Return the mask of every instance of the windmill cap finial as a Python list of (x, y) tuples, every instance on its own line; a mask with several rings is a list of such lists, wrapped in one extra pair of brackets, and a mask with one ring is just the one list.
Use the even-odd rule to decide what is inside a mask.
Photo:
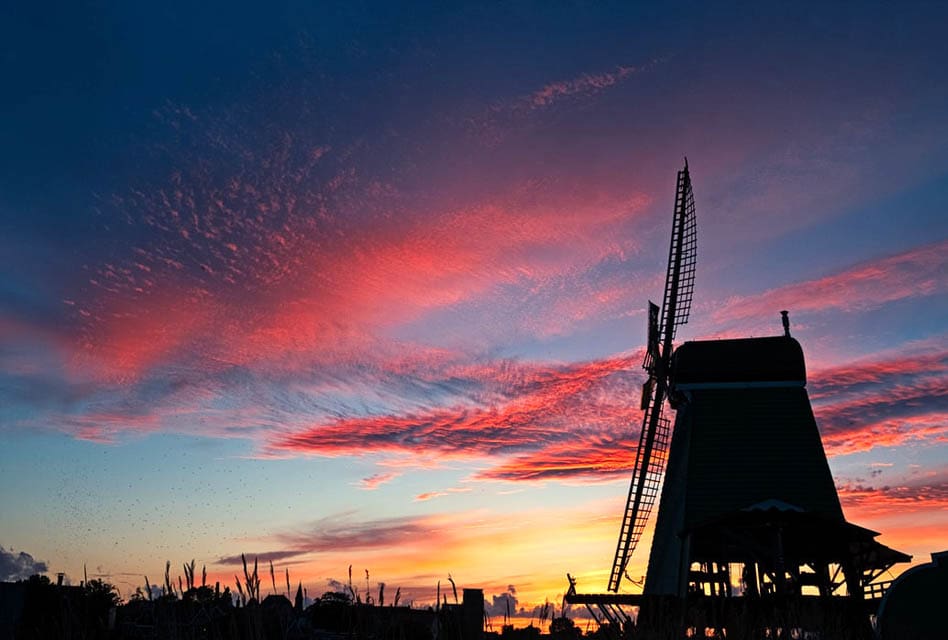
[(782, 310), (780, 312), (782, 319), (782, 324), (784, 329), (784, 333), (785, 337), (791, 337), (790, 331), (789, 314), (789, 310)]

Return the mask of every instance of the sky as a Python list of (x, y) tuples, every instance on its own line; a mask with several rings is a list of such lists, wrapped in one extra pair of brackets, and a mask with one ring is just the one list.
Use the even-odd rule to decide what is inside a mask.
[[(285, 570), (314, 597), (353, 576), (363, 593), (382, 582), (418, 605), (433, 601), (438, 583), (482, 588), (491, 607), (510, 599), (525, 610), (562, 597), (569, 571), (585, 592), (605, 590), (638, 438), (647, 301), (662, 294), (677, 170), (688, 156), (697, 206), (698, 266), (692, 315), (677, 340), (779, 335), (782, 308), (806, 354), (809, 392), (847, 520), (882, 533), (879, 540), (924, 562), (948, 545), (948, 97), (945, 3), (662, 3), (241, 3), (13, 3), (0, 23), (0, 385), (0, 580), (37, 571), (106, 578), (128, 597), (145, 578), (159, 583), (166, 562), (206, 565), (210, 578), (231, 585), (243, 552)], [(647, 554), (638, 552), (628, 573), (643, 576)]]

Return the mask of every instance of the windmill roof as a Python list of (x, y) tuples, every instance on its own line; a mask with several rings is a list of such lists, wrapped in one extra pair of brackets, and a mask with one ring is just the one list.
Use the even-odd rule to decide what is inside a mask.
[(681, 388), (696, 385), (706, 386), (736, 384), (786, 383), (799, 386), (805, 384), (806, 376), (803, 352), (799, 343), (791, 337), (778, 336), (772, 337), (700, 341), (686, 342), (675, 351), (672, 366), (672, 377), (676, 387)]

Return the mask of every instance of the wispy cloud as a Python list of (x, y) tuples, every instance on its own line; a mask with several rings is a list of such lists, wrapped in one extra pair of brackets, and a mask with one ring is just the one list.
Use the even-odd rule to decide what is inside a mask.
[(471, 376), (468, 386), (479, 390), (472, 397), (474, 404), (440, 407), (422, 413), (403, 415), (379, 415), (362, 418), (351, 418), (316, 425), (302, 431), (275, 438), (267, 445), (270, 451), (329, 456), (361, 455), (367, 452), (412, 455), (436, 453), (441, 456), (473, 460), (516, 453), (542, 450), (552, 445), (571, 441), (588, 444), (601, 440), (604, 433), (628, 431), (639, 413), (628, 399), (633, 396), (638, 380), (631, 355), (573, 365), (550, 366), (512, 362), (498, 362), (477, 368), (454, 370), (453, 375)]
[(584, 72), (572, 77), (553, 80), (517, 96), (495, 102), (481, 113), (466, 120), (466, 125), (477, 137), (479, 143), (491, 146), (499, 144), (513, 131), (534, 115), (547, 110), (592, 98), (617, 87), (634, 76), (650, 69), (660, 63), (659, 59), (637, 65), (618, 65), (606, 70)]
[[(597, 500), (577, 506), (558, 506), (554, 511), (562, 522), (552, 529), (548, 526), (552, 511), (547, 504), (519, 510), (516, 515), (480, 510), (384, 518), (367, 518), (356, 512), (335, 514), (307, 524), (276, 531), (264, 541), (257, 540), (254, 546), (266, 549), (258, 557), (303, 567), (319, 567), (316, 576), (343, 575), (351, 563), (361, 575), (361, 567), (370, 568), (373, 577), (401, 587), (404, 598), (427, 602), (434, 600), (437, 580), (444, 584), (447, 575), (455, 567), (467, 562), (463, 582), (475, 582), (491, 592), (503, 591), (512, 581), (522, 585), (518, 595), (531, 602), (541, 602), (549, 589), (561, 589), (562, 575), (557, 567), (561, 554), (558, 539), (573, 545), (578, 538), (590, 543), (574, 551), (580, 565), (593, 564), (599, 543), (614, 544), (614, 532), (617, 525), (613, 501), (606, 503)], [(541, 570), (527, 577), (518, 573), (517, 563), (510, 560), (527, 554), (549, 560)], [(220, 559), (223, 566), (239, 566), (240, 556), (236, 554)]]
[(217, 565), (241, 566), (245, 560), (263, 562), (287, 561), (302, 554), (294, 550), (286, 550), (284, 551), (274, 551), (255, 553), (238, 554), (219, 558), (216, 562)]
[[(651, 202), (643, 193), (589, 193), (576, 185), (527, 181), (451, 209), (412, 203), (394, 186), (353, 176), (339, 182), (320, 173), (325, 157), (315, 159), (292, 146), (278, 146), (250, 167), (239, 166), (230, 176), (210, 176), (198, 166), (176, 170), (168, 185), (132, 192), (107, 204), (128, 216), (132, 227), (149, 231), (150, 239), (137, 246), (118, 248), (100, 264), (94, 266), (85, 291), (77, 292), (66, 310), (81, 328), (76, 338), (75, 365), (115, 382), (136, 382), (162, 366), (214, 367), (300, 361), (341, 343), (348, 352), (359, 348), (362, 339), (419, 319), (431, 312), (495, 296), (501, 286), (533, 291), (633, 249), (633, 241), (617, 242), (615, 230), (640, 215)], [(532, 317), (520, 317), (512, 307), (507, 316), (529, 332)], [(556, 305), (564, 290), (548, 304)]]
[(936, 482), (907, 482), (903, 484), (875, 486), (855, 483), (844, 483), (838, 489), (841, 501), (845, 507), (854, 509), (866, 517), (917, 512), (921, 510), (948, 511), (948, 479), (942, 478)]
[(431, 500), (435, 498), (446, 496), (449, 494), (445, 491), (432, 491), (430, 492), (424, 492), (415, 496), (414, 501), (421, 502)]
[[(342, 456), (374, 453), (423, 458), (430, 455), (478, 462), (496, 460), (475, 474), (475, 479), (511, 481), (608, 481), (624, 475), (630, 470), (641, 413), (632, 401), (641, 379), (634, 367), (638, 357), (626, 356), (581, 364), (555, 367), (508, 362), (466, 370), (467, 383), (456, 368), (452, 372), (453, 382), (470, 391), (465, 406), (443, 406), (420, 413), (349, 418), (321, 424), (272, 439), (267, 446), (273, 453)], [(914, 357), (883, 358), (815, 371), (808, 386), (828, 454), (841, 455), (878, 447), (948, 439), (946, 420), (948, 354), (941, 351)], [(440, 492), (429, 492), (418, 499), (435, 498)]]
[(387, 472), (377, 473), (365, 478), (361, 479), (358, 484), (359, 488), (366, 490), (374, 490), (400, 476), (402, 474), (392, 471), (394, 472)]
[[(295, 530), (279, 532), (270, 543), (278, 548), (246, 555), (265, 561), (287, 561), (314, 553), (341, 553), (372, 550), (402, 550), (416, 546), (431, 548), (432, 543), (438, 546), (452, 541), (455, 521), (446, 516), (410, 516), (364, 520), (356, 518), (353, 513), (340, 513), (317, 520)], [(240, 553), (219, 558), (218, 565), (236, 565), (242, 562)]]
[(631, 76), (641, 71), (644, 67), (626, 66), (619, 65), (610, 71), (597, 73), (585, 73), (571, 79), (554, 81), (531, 93), (525, 101), (532, 108), (542, 108), (550, 106), (560, 100), (571, 97), (595, 94), (611, 88)]
[(415, 496), (414, 501), (419, 502), (428, 501), (437, 498), (459, 493), (466, 493), (471, 491), (471, 487), (452, 487), (445, 490), (424, 492)]
[(943, 240), (894, 255), (863, 263), (830, 275), (769, 290), (757, 295), (730, 299), (712, 316), (717, 324), (771, 316), (774, 309), (787, 308), (797, 313), (824, 312), (834, 310), (848, 312), (869, 310), (897, 300), (943, 294), (948, 291), (948, 280), (944, 275), (948, 266), (948, 241)]
[(631, 471), (638, 440), (637, 425), (627, 424), (624, 429), (625, 437), (606, 432), (588, 434), (584, 437), (552, 444), (537, 451), (514, 456), (477, 474), (476, 479), (515, 482), (539, 482), (551, 480), (593, 482), (608, 482), (627, 475)]
[(896, 446), (908, 443), (948, 442), (948, 351), (936, 350), (921, 354), (859, 362), (818, 371), (811, 375), (810, 390), (826, 450), (832, 455), (842, 455), (879, 447)]
[(442, 539), (449, 535), (447, 523), (443, 517), (428, 516), (420, 517), (409, 516), (383, 519), (360, 521), (351, 517), (333, 516), (316, 521), (307, 527), (305, 531), (281, 534), (280, 541), (301, 552), (315, 552), (395, 547), (403, 544), (422, 543), (435, 539)]

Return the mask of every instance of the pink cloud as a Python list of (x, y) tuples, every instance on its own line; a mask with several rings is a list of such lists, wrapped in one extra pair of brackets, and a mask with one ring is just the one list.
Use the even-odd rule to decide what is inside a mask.
[(730, 299), (712, 316), (716, 323), (723, 323), (772, 316), (775, 309), (789, 309), (797, 313), (824, 312), (830, 310), (849, 312), (872, 309), (897, 300), (942, 294), (948, 291), (948, 281), (944, 276), (948, 263), (948, 241), (941, 241), (891, 256), (867, 262), (819, 279), (801, 282), (766, 291), (758, 295)]
[(913, 443), (948, 441), (948, 351), (937, 349), (918, 354), (859, 362), (820, 370), (810, 376), (810, 391), (825, 447), (830, 455), (842, 455), (875, 448)]
[(560, 99), (572, 96), (594, 94), (610, 88), (641, 70), (634, 66), (620, 66), (610, 72), (583, 74), (572, 79), (553, 82), (532, 93), (529, 97), (528, 102), (532, 108), (546, 107)]
[(597, 437), (601, 431), (625, 428), (638, 413), (628, 401), (637, 385), (630, 358), (624, 356), (576, 365), (552, 366), (525, 365), (503, 362), (467, 370), (487, 392), (480, 397), (486, 402), (468, 406), (442, 407), (416, 414), (368, 416), (318, 424), (302, 431), (276, 437), (267, 444), (268, 450), (328, 456), (361, 455), (369, 451), (396, 454), (437, 453), (441, 456), (470, 459), (533, 450), (564, 439)]
[(401, 474), (397, 472), (382, 472), (362, 479), (358, 484), (359, 488), (366, 490), (374, 490), (400, 476)]
[(424, 492), (415, 496), (414, 501), (427, 501), (435, 498), (450, 495), (445, 491), (432, 491), (430, 492)]
[(845, 483), (838, 488), (841, 502), (847, 509), (851, 508), (865, 517), (876, 517), (894, 514), (903, 514), (927, 510), (943, 512), (948, 511), (948, 481), (943, 479), (940, 483), (909, 483), (879, 486)]
[[(147, 246), (133, 247), (128, 257), (97, 266), (85, 302), (76, 304), (82, 331), (77, 345), (84, 362), (97, 361), (109, 379), (134, 381), (152, 368), (197, 351), (203, 363), (246, 364), (310, 358), (344, 343), (343, 351), (356, 352), (367, 337), (416, 320), (433, 311), (487, 298), (501, 286), (541, 287), (565, 275), (588, 269), (608, 256), (632, 249), (632, 243), (616, 243), (614, 230), (640, 215), (651, 202), (646, 195), (590, 192), (568, 184), (521, 184), (480, 204), (439, 211), (411, 211), (392, 187), (371, 182), (299, 193), (300, 186), (281, 177), (266, 181), (235, 178), (217, 186), (200, 175), (174, 175), (169, 187), (150, 194), (139, 192), (119, 200), (117, 205), (140, 213), (144, 225), (154, 227), (156, 240)], [(319, 208), (319, 216), (300, 208), (303, 202)], [(532, 318), (516, 319), (529, 331)], [(346, 194), (330, 207), (330, 195)], [(603, 293), (613, 300), (622, 293)]]
[[(605, 482), (627, 476), (631, 471), (638, 442), (637, 434), (630, 433), (625, 437), (617, 437), (610, 434), (600, 433), (550, 445), (538, 451), (512, 457), (477, 474), (475, 479), (484, 480), (519, 482), (540, 482), (549, 480), (595, 482)], [(635, 428), (630, 423), (625, 430), (627, 432)]]
[(921, 378), (942, 378), (948, 375), (948, 353), (935, 345), (925, 351), (904, 356), (860, 361), (818, 370), (809, 374), (810, 397), (817, 401), (848, 390), (865, 388), (869, 385), (887, 385), (900, 380)]
[(452, 494), (465, 493), (470, 492), (472, 488), (466, 487), (451, 487), (445, 490), (424, 492), (415, 496), (414, 501), (419, 502), (428, 501), (437, 498), (447, 496)]

